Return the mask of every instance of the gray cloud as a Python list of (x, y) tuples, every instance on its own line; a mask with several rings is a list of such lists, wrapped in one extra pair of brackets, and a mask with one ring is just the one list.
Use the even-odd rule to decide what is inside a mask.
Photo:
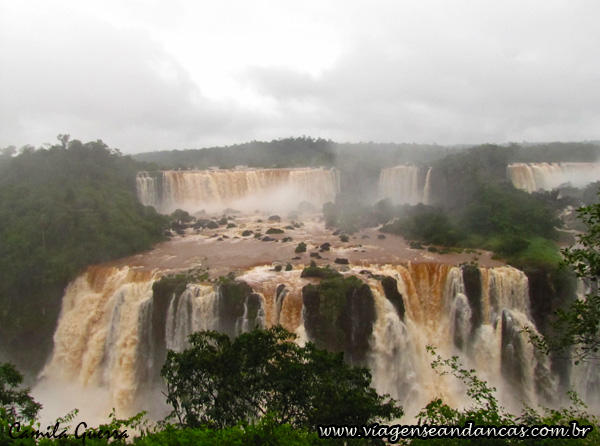
[(160, 45), (143, 32), (118, 29), (104, 22), (78, 17), (64, 17), (58, 22), (37, 21), (28, 24), (16, 34), (6, 35), (13, 30), (5, 28), (0, 39), (3, 70), (0, 70), (0, 132), (3, 144), (22, 144), (43, 141), (53, 142), (57, 133), (70, 132), (76, 137), (83, 140), (102, 138), (111, 145), (144, 150), (179, 146), (202, 141), (203, 135), (215, 133), (215, 129), (238, 129), (238, 125), (231, 122), (232, 106), (208, 100), (178, 62), (168, 55)]
[[(66, 132), (82, 140), (102, 138), (110, 145), (131, 152), (228, 144), (252, 140), (304, 135), (325, 137), (340, 141), (376, 141), (458, 143), (599, 139), (597, 125), (600, 119), (600, 58), (596, 57), (600, 31), (594, 19), (600, 14), (600, 3), (588, 0), (574, 2), (563, 0), (489, 2), (477, 0), (394, 2), (375, 0), (367, 8), (363, 2), (328, 2), (314, 19), (318, 30), (295, 25), (294, 33), (328, 35), (343, 44), (327, 69), (311, 70), (277, 63), (278, 55), (273, 52), (270, 65), (240, 66), (233, 79), (242, 91), (251, 91), (254, 99), (208, 97), (186, 67), (193, 65), (195, 71), (214, 70), (214, 60), (203, 60), (203, 48), (219, 46), (218, 36), (197, 43), (198, 54), (187, 54), (187, 60), (176, 60), (158, 39), (183, 24), (182, 15), (171, 9), (158, 34), (151, 33), (162, 14), (157, 10), (151, 13), (154, 26), (143, 27), (143, 15), (130, 27), (118, 26), (104, 18), (67, 12), (53, 15), (0, 14), (0, 145), (53, 142), (56, 134)], [(278, 5), (276, 19), (293, 24), (295, 9)], [(299, 46), (289, 49), (303, 61), (310, 50)], [(303, 7), (301, 18), (311, 23), (310, 8)], [(226, 32), (236, 36), (235, 22), (229, 22)], [(128, 15), (134, 16), (140, 6), (133, 1)], [(268, 3), (262, 2), (261, 15), (270, 12)], [(239, 42), (245, 46), (244, 35), (238, 36)], [(252, 16), (235, 18), (247, 22)]]
[[(562, 2), (553, 2), (550, 8), (509, 10), (487, 6), (478, 11), (473, 2), (461, 2), (462, 8), (450, 11), (450, 16), (428, 15), (424, 9), (413, 13), (414, 22), (395, 23), (394, 13), (382, 18), (376, 36), (363, 36), (340, 58), (332, 69), (315, 78), (291, 69), (255, 67), (247, 71), (248, 79), (259, 92), (274, 98), (281, 113), (293, 116), (308, 128), (318, 129), (323, 133), (340, 134), (351, 140), (410, 141), (448, 143), (522, 140), (587, 139), (599, 138), (594, 123), (600, 119), (600, 67), (595, 42), (600, 41), (600, 31), (590, 18), (600, 11), (596, 3), (579, 3), (574, 8)], [(310, 117), (301, 113), (305, 106), (312, 111)], [(366, 22), (375, 19), (368, 12)], [(475, 13), (474, 20), (467, 13)]]

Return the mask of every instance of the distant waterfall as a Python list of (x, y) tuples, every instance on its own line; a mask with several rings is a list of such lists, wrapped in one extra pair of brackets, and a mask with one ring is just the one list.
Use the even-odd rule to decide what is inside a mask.
[(136, 179), (138, 198), (142, 204), (153, 206), (162, 213), (170, 213), (178, 207), (193, 213), (203, 209), (220, 212), (227, 207), (234, 207), (240, 210), (252, 211), (256, 209), (279, 210), (294, 210), (301, 201), (307, 201), (318, 207), (329, 201), (334, 201), (340, 189), (339, 172), (332, 169), (299, 168), (295, 169), (263, 169), (139, 172)]
[(516, 188), (531, 192), (541, 190), (551, 190), (563, 185), (569, 184), (574, 187), (583, 187), (591, 182), (600, 181), (600, 163), (567, 163), (517, 163), (509, 165), (507, 169), (507, 177)]
[[(424, 348), (431, 344), (444, 359), (457, 355), (464, 367), (476, 369), (479, 377), (497, 388), (500, 402), (511, 410), (519, 410), (521, 404), (546, 403), (556, 398), (558, 386), (548, 358), (533, 347), (523, 327), (537, 333), (530, 311), (528, 280), (524, 273), (511, 267), (484, 268), (472, 266), (456, 267), (447, 264), (410, 262), (402, 265), (351, 266), (345, 274), (358, 276), (368, 285), (370, 310), (365, 312), (365, 297), (350, 296), (348, 303), (364, 305), (360, 309), (341, 313), (347, 320), (342, 328), (351, 336), (367, 337), (352, 340), (354, 346), (367, 346), (362, 361), (371, 368), (375, 388), (399, 399), (412, 416), (434, 398), (440, 396), (451, 405), (469, 404), (460, 383), (451, 376), (437, 376), (430, 366), (432, 358)], [(304, 323), (303, 288), (319, 279), (301, 277), (301, 269), (277, 272), (270, 266), (259, 266), (247, 271), (236, 279), (245, 286), (241, 301), (239, 292), (226, 296), (221, 284), (189, 284), (180, 295), (162, 296), (160, 302), (153, 299), (152, 285), (159, 277), (159, 273), (140, 271), (131, 268), (92, 267), (69, 285), (65, 294), (52, 357), (42, 374), (43, 379), (77, 384), (83, 388), (108, 389), (111, 407), (131, 413), (140, 408), (135, 404), (145, 381), (156, 375), (158, 365), (155, 352), (166, 348), (178, 351), (187, 348), (189, 333), (206, 329), (238, 334), (255, 328), (281, 324), (300, 336), (300, 343), (312, 339)], [(579, 389), (600, 393), (598, 372), (586, 367), (573, 374)], [(351, 330), (363, 326), (369, 312), (372, 330)], [(162, 308), (160, 318), (156, 318), (157, 308)]]
[(391, 198), (394, 203), (399, 204), (408, 204), (415, 205), (419, 203), (429, 204), (430, 200), (430, 184), (432, 168), (424, 168), (416, 166), (406, 165), (403, 165), (394, 167), (382, 169), (379, 180), (379, 198)]

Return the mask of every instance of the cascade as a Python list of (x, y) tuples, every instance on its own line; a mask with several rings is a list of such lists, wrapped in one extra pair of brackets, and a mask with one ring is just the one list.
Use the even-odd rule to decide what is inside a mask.
[(600, 163), (576, 163), (566, 162), (564, 163), (518, 163), (512, 164), (507, 167), (507, 177), (515, 187), (529, 192), (533, 192), (540, 189), (547, 190), (551, 190), (565, 184), (569, 184), (574, 187), (583, 187), (592, 182), (600, 181)]
[[(468, 404), (456, 380), (435, 375), (430, 366), (431, 359), (425, 353), (427, 345), (432, 345), (438, 354), (446, 358), (457, 355), (465, 368), (476, 368), (479, 376), (498, 388), (501, 402), (510, 407), (518, 407), (520, 403), (535, 404), (552, 393), (558, 384), (551, 375), (549, 362), (546, 357), (535, 352), (522, 328), (528, 327), (536, 332), (528, 313), (527, 279), (523, 273), (513, 268), (476, 268), (481, 294), (477, 296), (468, 296), (469, 290), (465, 283), (468, 269), (432, 264), (410, 264), (406, 266), (386, 266), (372, 273), (395, 277), (406, 308), (406, 317), (402, 319), (387, 300), (379, 285), (370, 279), (371, 286), (376, 289), (378, 316), (372, 341), (372, 355), (370, 364), (378, 390), (389, 393), (406, 402), (407, 414), (414, 414), (439, 394), (450, 404)], [(519, 395), (520, 401), (513, 401), (508, 395)]]
[(193, 213), (202, 210), (221, 212), (228, 207), (244, 211), (252, 211), (263, 208), (267, 202), (270, 210), (293, 210), (304, 200), (318, 207), (329, 201), (334, 201), (340, 189), (338, 171), (332, 169), (314, 168), (297, 168), (295, 169), (252, 169), (187, 171), (139, 172), (136, 179), (138, 198), (142, 204), (153, 206), (160, 212), (169, 213), (179, 208)]
[[(360, 277), (366, 286), (346, 297), (346, 306), (331, 318), (348, 338), (350, 349), (367, 349), (364, 354), (351, 355), (350, 361), (370, 367), (376, 389), (399, 399), (412, 417), (431, 400), (441, 395), (448, 404), (468, 405), (462, 384), (450, 376), (437, 376), (430, 366), (432, 359), (424, 347), (431, 345), (444, 359), (457, 355), (464, 368), (476, 368), (479, 377), (497, 388), (501, 404), (515, 411), (523, 403), (548, 402), (557, 392), (557, 380), (552, 374), (548, 358), (535, 350), (522, 330), (525, 326), (537, 334), (530, 315), (527, 277), (520, 271), (510, 267), (485, 268), (472, 266), (458, 267), (445, 264), (408, 262), (400, 265), (351, 266), (343, 275)], [(65, 294), (52, 357), (41, 376), (55, 382), (75, 382), (83, 388), (100, 388), (108, 390), (110, 397), (108, 408), (116, 407), (119, 412), (132, 413), (139, 409), (145, 382), (156, 376), (166, 349), (181, 351), (187, 347), (187, 336), (196, 330), (211, 329), (234, 334), (279, 323), (299, 336), (299, 342), (315, 341), (313, 329), (305, 324), (305, 285), (321, 283), (317, 278), (301, 278), (301, 268), (277, 272), (270, 265), (248, 269), (232, 283), (212, 284), (189, 284), (181, 294), (166, 296), (163, 305), (153, 297), (152, 286), (161, 274), (127, 267), (92, 267), (69, 285)], [(585, 385), (598, 387), (592, 376)], [(163, 321), (159, 324), (156, 312), (161, 312)], [(373, 327), (365, 331), (365, 320)]]
[(148, 367), (152, 367), (151, 338), (152, 284), (157, 277), (156, 272), (138, 271), (132, 268), (92, 267), (68, 286), (64, 295), (59, 324), (54, 336), (54, 349), (51, 359), (40, 375), (45, 379), (51, 379), (63, 386), (74, 384), (80, 387), (100, 387), (108, 390), (110, 405), (106, 409), (113, 407), (122, 411), (130, 407), (136, 395), (138, 387), (147, 375)]
[(185, 350), (188, 346), (188, 336), (195, 331), (206, 330), (216, 330), (218, 321), (216, 292), (212, 286), (195, 284), (188, 284), (184, 292), (180, 296), (173, 295), (169, 305), (166, 322), (166, 330), (165, 337), (167, 349), (179, 352)]
[(402, 165), (383, 169), (380, 174), (379, 183), (379, 197), (382, 199), (388, 197), (396, 204), (408, 204), (415, 205), (419, 203), (429, 204), (430, 196), (430, 185), (432, 168), (425, 169), (417, 166), (407, 165)]
[(160, 177), (147, 172), (139, 172), (136, 177), (136, 186), (138, 198), (143, 205), (148, 206), (152, 206), (156, 208), (159, 208), (161, 200), (161, 196), (159, 184), (160, 182)]

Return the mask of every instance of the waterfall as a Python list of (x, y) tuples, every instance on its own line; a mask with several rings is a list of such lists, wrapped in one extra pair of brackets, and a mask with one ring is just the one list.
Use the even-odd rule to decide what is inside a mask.
[(581, 188), (592, 182), (600, 181), (600, 163), (567, 163), (517, 163), (509, 165), (507, 169), (507, 177), (515, 187), (529, 192), (533, 192), (540, 189), (545, 190), (551, 190), (557, 188), (562, 185), (568, 184), (572, 186)]
[[(501, 390), (498, 396), (502, 404), (517, 410), (522, 403), (533, 404), (547, 400), (557, 390), (557, 380), (552, 376), (548, 358), (534, 349), (522, 329), (528, 327), (536, 333), (534, 324), (529, 315), (528, 283), (525, 274), (513, 268), (478, 268), (481, 294), (477, 296), (478, 306), (473, 305), (474, 296), (467, 296), (463, 269), (440, 264), (410, 264), (406, 266), (387, 266), (370, 270), (375, 275), (387, 275), (396, 279), (407, 310), (405, 319), (401, 320), (395, 308), (386, 298), (377, 282), (370, 278), (369, 284), (375, 289), (377, 316), (373, 335), (370, 364), (377, 389), (390, 394), (404, 402), (408, 414), (413, 416), (432, 399), (441, 395), (449, 404), (471, 404), (465, 398), (461, 384), (447, 376), (436, 376), (430, 367), (431, 357), (425, 354), (425, 346), (432, 345), (440, 356), (447, 358), (457, 355), (464, 368), (476, 368), (480, 377)], [(483, 315), (481, 322), (476, 315), (480, 311)]]
[(138, 172), (136, 179), (136, 185), (138, 197), (141, 203), (146, 206), (153, 206), (156, 208), (160, 206), (160, 192), (157, 178), (149, 173), (147, 172)]
[(184, 350), (189, 346), (188, 339), (189, 335), (196, 331), (205, 330), (216, 330), (218, 319), (216, 293), (213, 286), (193, 284), (188, 284), (184, 292), (179, 296), (172, 296), (167, 315), (166, 330), (166, 343), (167, 349), (180, 352)]
[(432, 203), (431, 198), (431, 179), (433, 168), (429, 167), (431, 168), (428, 168), (427, 173), (425, 178), (425, 182), (423, 190), (423, 203), (426, 204), (430, 204)]
[(152, 283), (157, 277), (155, 273), (146, 271), (137, 271), (131, 268), (91, 267), (85, 273), (70, 284), (65, 293), (58, 327), (54, 336), (54, 349), (51, 359), (41, 374), (42, 378), (53, 380), (57, 383), (74, 384), (83, 387), (102, 387), (108, 390), (111, 403), (119, 410), (125, 410), (130, 407), (140, 383), (140, 371), (144, 374), (147, 369), (149, 357), (141, 357), (140, 352), (150, 352), (148, 331), (140, 328), (151, 327), (151, 315)]
[(220, 212), (229, 206), (243, 211), (252, 211), (256, 209), (271, 210), (294, 210), (301, 201), (307, 201), (318, 207), (329, 201), (333, 201), (340, 190), (339, 172), (332, 169), (298, 168), (296, 169), (254, 169), (232, 170), (176, 171), (168, 171), (153, 173), (139, 172), (136, 179), (138, 198), (142, 204), (155, 206), (159, 212), (169, 213), (178, 208), (193, 212), (204, 210)]
[(406, 165), (401, 165), (395, 167), (382, 169), (380, 174), (379, 183), (379, 198), (391, 198), (395, 204), (408, 204), (415, 205), (419, 203), (429, 204), (430, 196), (430, 181), (432, 168), (428, 168), (425, 174), (424, 168), (416, 166)]
[[(347, 300), (349, 307), (341, 310), (351, 348), (366, 349), (351, 360), (370, 366), (376, 389), (399, 399), (412, 417), (431, 400), (440, 396), (450, 405), (470, 404), (460, 383), (450, 376), (439, 376), (430, 368), (431, 358), (425, 347), (430, 344), (444, 359), (457, 355), (464, 368), (475, 368), (480, 378), (498, 388), (500, 403), (517, 412), (523, 402), (531, 405), (552, 400), (557, 392), (557, 380), (552, 374), (549, 359), (534, 348), (523, 331), (525, 327), (537, 334), (530, 312), (527, 277), (520, 271), (510, 267), (487, 268), (471, 266), (458, 268), (444, 263), (408, 263), (400, 265), (351, 266), (345, 274), (360, 277), (368, 286), (355, 291)], [(42, 374), (42, 378), (56, 382), (76, 383), (82, 388), (106, 389), (109, 396), (108, 406), (129, 414), (139, 409), (135, 402), (143, 385), (162, 364), (154, 363), (155, 351), (166, 348), (177, 351), (188, 348), (188, 334), (205, 329), (239, 333), (280, 323), (300, 336), (299, 343), (312, 339), (304, 324), (303, 287), (319, 283), (319, 279), (301, 277), (301, 268), (277, 272), (270, 266), (258, 266), (237, 277), (245, 294), (224, 296), (223, 285), (189, 284), (180, 295), (166, 296), (160, 346), (154, 345), (157, 341), (152, 315), (159, 307), (152, 297), (152, 285), (159, 274), (126, 267), (92, 267), (69, 285), (65, 294), (52, 357)], [(587, 369), (577, 373), (583, 381), (581, 388), (598, 388), (597, 374)], [(365, 330), (365, 321), (372, 325), (372, 330)]]

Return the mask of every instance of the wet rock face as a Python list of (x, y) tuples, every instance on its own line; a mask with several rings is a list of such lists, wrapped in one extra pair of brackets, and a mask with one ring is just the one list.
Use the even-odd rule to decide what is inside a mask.
[(163, 278), (153, 283), (152, 289), (153, 293), (152, 304), (152, 331), (151, 336), (153, 349), (152, 350), (152, 363), (159, 366), (153, 367), (153, 375), (149, 378), (156, 382), (162, 382), (160, 375), (160, 370), (166, 359), (166, 341), (165, 336), (168, 310), (172, 297), (178, 298), (186, 288), (187, 280), (183, 278)]
[(253, 293), (252, 288), (246, 283), (242, 281), (229, 281), (220, 285), (218, 295), (218, 314), (219, 316), (218, 331), (226, 333), (231, 337), (236, 336), (236, 324), (238, 320), (244, 316), (244, 304), (248, 296)]
[(255, 320), (262, 305), (261, 295), (256, 293), (252, 293), (247, 296), (246, 301), (247, 313), (247, 317)]
[(376, 319), (375, 302), (370, 287), (355, 277), (345, 278), (337, 278), (324, 280), (318, 285), (307, 285), (302, 290), (304, 310), (304, 317), (305, 327), (310, 338), (319, 348), (323, 348), (333, 351), (342, 351), (349, 362), (353, 364), (364, 364), (369, 347), (369, 339), (373, 330), (373, 325)]
[(501, 344), (501, 371), (502, 375), (514, 390), (516, 394), (524, 394), (525, 390), (525, 372), (526, 364), (522, 363), (523, 353), (523, 344), (519, 334), (521, 327), (514, 321), (510, 311), (506, 309), (502, 311), (501, 320), (501, 331), (502, 335)]
[(405, 309), (403, 297), (398, 290), (397, 283), (396, 279), (388, 276), (384, 276), (381, 280), (382, 286), (386, 297), (393, 305), (401, 320), (403, 320), (405, 313)]
[(465, 293), (471, 309), (471, 335), (474, 335), (475, 331), (481, 326), (483, 318), (482, 307), (482, 292), (481, 273), (478, 267), (471, 265), (466, 265), (462, 267), (463, 278), (465, 289)]
[(376, 318), (376, 314), (374, 300), (370, 287), (364, 283), (363, 285), (352, 290), (347, 296), (346, 300), (347, 304), (342, 313), (339, 320), (342, 330), (345, 334), (345, 353), (350, 363), (355, 364), (362, 364), (366, 361), (366, 356), (369, 350), (369, 339), (371, 336)]
[(524, 270), (529, 282), (529, 292), (531, 309), (531, 313), (537, 328), (542, 332), (547, 333), (549, 328), (553, 313), (563, 305), (576, 299), (576, 290), (577, 284), (576, 279), (564, 270), (560, 270), (553, 273), (539, 268), (532, 268)]
[(256, 328), (264, 328), (264, 323), (263, 325), (264, 318), (261, 318), (262, 303), (262, 299), (260, 295), (256, 293), (250, 293), (245, 300), (245, 312), (243, 318), (238, 320), (237, 332), (239, 333), (243, 332), (250, 331)]
[[(552, 273), (540, 268), (530, 268), (524, 270), (529, 282), (529, 294), (530, 298), (531, 314), (536, 326), (541, 333), (551, 333), (551, 325), (552, 317), (555, 311), (571, 302), (577, 298), (576, 294), (577, 282), (574, 276), (566, 270), (559, 270)], [(552, 370), (558, 375), (562, 388), (568, 389), (571, 384), (569, 379), (571, 364), (567, 355), (551, 354), (552, 364)]]

